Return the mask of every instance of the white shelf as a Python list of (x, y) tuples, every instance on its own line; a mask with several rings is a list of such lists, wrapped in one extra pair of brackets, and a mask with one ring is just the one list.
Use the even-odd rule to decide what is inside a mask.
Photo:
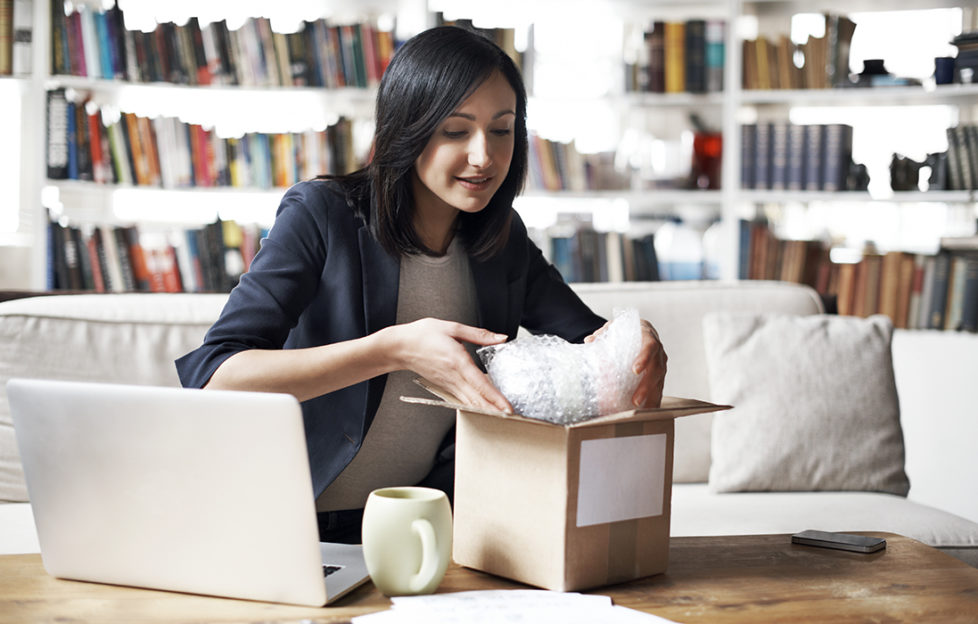
[(827, 192), (819, 191), (741, 190), (737, 194), (737, 200), (758, 204), (771, 203), (798, 203), (829, 202), (850, 203), (854, 202), (873, 203), (924, 203), (965, 204), (977, 202), (976, 191), (937, 191), (917, 192), (905, 191), (893, 192), (889, 195), (875, 197), (866, 192), (854, 191)]
[(972, 0), (893, 0), (818, 0), (814, 2), (810, 0), (744, 0), (742, 4), (747, 9), (752, 9), (761, 14), (769, 15), (773, 14), (825, 12), (845, 13), (918, 10), (949, 8), (958, 8), (964, 6), (976, 6)]
[(953, 105), (978, 104), (978, 84), (953, 84), (933, 87), (917, 86), (901, 86), (866, 88), (857, 87), (833, 89), (775, 90), (743, 90), (740, 94), (740, 102), (745, 105), (839, 106), (885, 106), (949, 104)]
[(59, 202), (70, 206), (69, 213), (72, 219), (81, 222), (139, 223), (201, 225), (212, 222), (220, 215), (221, 219), (270, 226), (280, 201), (286, 190), (282, 188), (263, 189), (226, 187), (169, 189), (157, 187), (110, 185), (70, 180), (48, 180), (46, 186), (57, 190)]

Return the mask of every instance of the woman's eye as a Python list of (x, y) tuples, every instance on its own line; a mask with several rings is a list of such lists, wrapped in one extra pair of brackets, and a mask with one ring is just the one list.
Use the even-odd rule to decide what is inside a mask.
[(467, 133), (464, 131), (454, 131), (444, 130), (443, 135), (447, 138), (451, 139), (455, 139), (464, 137)]
[(502, 129), (495, 129), (491, 131), (494, 135), (501, 136), (507, 136), (511, 134), (512, 130), (508, 128), (504, 128)]

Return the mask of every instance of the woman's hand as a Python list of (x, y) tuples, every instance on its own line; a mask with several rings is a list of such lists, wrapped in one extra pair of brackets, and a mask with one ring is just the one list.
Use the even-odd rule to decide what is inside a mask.
[[(668, 359), (654, 327), (647, 321), (643, 319), (640, 323), (642, 332), (642, 344), (637, 357), (633, 363), (633, 372), (637, 375), (643, 375), (633, 395), (632, 402), (636, 407), (658, 407), (661, 403)], [(605, 331), (611, 321), (586, 338), (584, 342), (589, 343)]]
[(467, 405), (512, 413), (513, 409), (507, 400), (491, 382), (488, 376), (479, 369), (466, 349), (463, 343), (471, 343), (484, 346), (498, 344), (506, 341), (506, 335), (454, 322), (425, 318), (414, 322), (392, 326), (386, 329), (393, 339), (393, 355), (399, 369), (412, 371), (453, 395)]

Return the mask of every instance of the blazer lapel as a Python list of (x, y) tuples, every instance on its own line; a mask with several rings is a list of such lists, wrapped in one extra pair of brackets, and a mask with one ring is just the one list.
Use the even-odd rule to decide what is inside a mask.
[(397, 299), (399, 280), (399, 261), (388, 254), (370, 233), (367, 227), (363, 226), (358, 231), (363, 287), (364, 318), (366, 333), (369, 334), (395, 323), (396, 319)]
[(506, 314), (509, 307), (506, 276), (500, 256), (498, 255), (484, 262), (472, 260), (470, 264), (476, 289), (480, 323), (482, 327), (498, 332), (507, 332), (506, 321)]

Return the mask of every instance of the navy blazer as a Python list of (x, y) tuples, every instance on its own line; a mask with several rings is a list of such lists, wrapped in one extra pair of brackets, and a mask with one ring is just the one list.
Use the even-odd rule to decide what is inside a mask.
[[(283, 197), (274, 224), (247, 272), (232, 291), (219, 318), (208, 331), (200, 347), (175, 361), (180, 381), (186, 387), (203, 387), (222, 362), (239, 351), (251, 349), (303, 348), (359, 338), (395, 323), (400, 262), (384, 250), (363, 218), (349, 206), (335, 182), (309, 181), (292, 186)], [(514, 338), (520, 325), (534, 333), (550, 333), (578, 343), (606, 322), (585, 305), (527, 236), (526, 228), (515, 212), (506, 249), (486, 261), (469, 260), (476, 288), (480, 326)], [(315, 495), (319, 495), (355, 456), (378, 408), (386, 380), (386, 374), (301, 403)]]

